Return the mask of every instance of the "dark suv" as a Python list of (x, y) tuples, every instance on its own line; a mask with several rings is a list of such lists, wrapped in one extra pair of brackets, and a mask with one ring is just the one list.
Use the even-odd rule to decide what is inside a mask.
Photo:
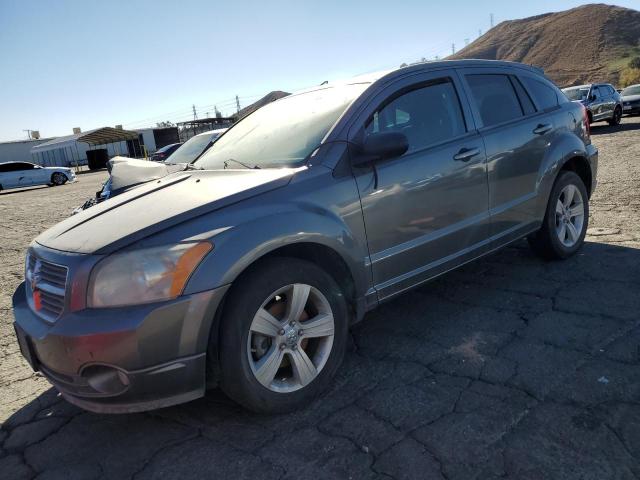
[(590, 142), (585, 107), (570, 101), (537, 69), (516, 63), (481, 61), (429, 62), (314, 88), (274, 101), (239, 121), (187, 170), (150, 182), (77, 214), (41, 234), (28, 248), (25, 279), (13, 296), (16, 332), (23, 355), (72, 403), (100, 412), (125, 412), (162, 407), (201, 397), (206, 386), (218, 384), (233, 399), (255, 411), (283, 412), (306, 405), (325, 389), (344, 358), (349, 328), (377, 305), (463, 264), (526, 236), (536, 253), (553, 260), (571, 256), (582, 246), (589, 217), (589, 198), (595, 188), (598, 151)]
[(569, 99), (583, 104), (587, 110), (589, 122), (606, 121), (613, 126), (619, 125), (623, 114), (623, 105), (620, 93), (610, 84), (590, 84), (566, 88), (562, 90)]

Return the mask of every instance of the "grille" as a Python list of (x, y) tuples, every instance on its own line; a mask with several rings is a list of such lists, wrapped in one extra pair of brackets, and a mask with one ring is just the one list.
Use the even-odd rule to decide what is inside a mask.
[(68, 271), (67, 267), (55, 264), (41, 259), (30, 253), (27, 255), (26, 269), (27, 299), (32, 309), (40, 316), (49, 321), (54, 321), (62, 314), (65, 304), (65, 296)]

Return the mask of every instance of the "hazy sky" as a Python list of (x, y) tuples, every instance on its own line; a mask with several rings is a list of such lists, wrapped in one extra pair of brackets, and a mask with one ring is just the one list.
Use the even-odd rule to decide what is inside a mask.
[[(27, 138), (23, 129), (38, 129), (44, 137), (70, 134), (76, 125), (84, 130), (107, 125), (124, 124), (125, 128), (149, 126), (160, 120), (180, 121), (190, 119), (192, 103), (201, 118), (216, 105), (225, 115), (235, 112), (234, 95), (239, 95), (243, 106), (272, 90), (294, 90), (329, 80), (392, 67), (424, 57), (447, 56), (454, 42), (457, 49), (489, 28), (489, 14), (494, 13), (495, 22), (569, 8), (590, 2), (575, 0), (539, 0), (531, 2), (509, 0), (383, 1), (303, 1), (212, 1), (198, 0), (24, 1), (0, 0), (0, 141)], [(614, 4), (640, 9), (640, 0), (617, 0)]]

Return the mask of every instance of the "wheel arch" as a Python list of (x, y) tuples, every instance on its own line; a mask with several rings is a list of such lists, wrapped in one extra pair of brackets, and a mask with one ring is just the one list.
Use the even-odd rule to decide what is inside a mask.
[(63, 176), (66, 180), (66, 181), (70, 181), (70, 179), (64, 172), (60, 171), (53, 171), (50, 176), (50, 183), (53, 184), (54, 184), (54, 176), (59, 174)]
[(541, 221), (544, 216), (551, 191), (556, 180), (561, 171), (566, 170), (573, 171), (579, 175), (585, 183), (589, 197), (592, 193), (594, 177), (588, 158), (587, 149), (581, 139), (571, 132), (561, 132), (555, 138), (545, 154), (545, 158), (541, 164), (538, 174), (538, 181), (537, 192), (538, 198), (536, 215)]
[(591, 197), (592, 191), (593, 176), (589, 162), (585, 156), (577, 155), (569, 158), (563, 163), (558, 174), (559, 175), (561, 171), (571, 171), (577, 174), (581, 178), (585, 185), (589, 198)]

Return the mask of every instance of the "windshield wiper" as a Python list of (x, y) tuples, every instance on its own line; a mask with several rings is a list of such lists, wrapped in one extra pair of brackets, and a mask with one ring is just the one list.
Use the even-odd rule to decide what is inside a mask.
[(224, 163), (224, 169), (228, 169), (228, 162), (233, 162), (239, 164), (248, 169), (258, 169), (262, 168), (257, 165), (255, 165), (251, 166), (245, 163), (232, 158), (230, 158), (222, 163)]
[(187, 164), (186, 165), (185, 170), (204, 170), (204, 168), (202, 167), (198, 167), (192, 164), (193, 163), (189, 163)]

